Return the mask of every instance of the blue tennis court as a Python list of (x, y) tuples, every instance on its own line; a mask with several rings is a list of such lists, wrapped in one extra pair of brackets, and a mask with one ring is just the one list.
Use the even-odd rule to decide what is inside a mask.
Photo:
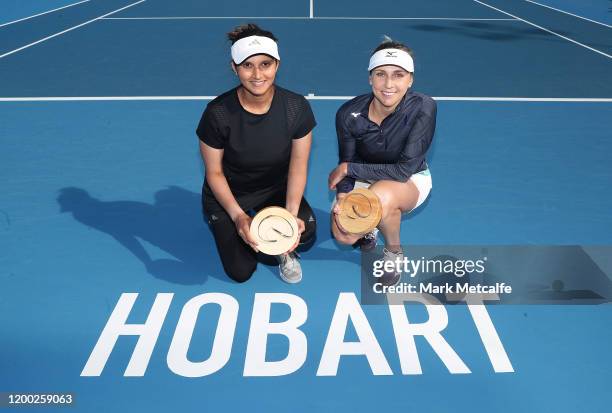
[[(76, 412), (140, 411), (365, 411), (398, 408), (431, 412), (472, 411), (525, 412), (607, 412), (611, 403), (612, 311), (610, 305), (489, 305), (485, 307), (500, 345), (491, 353), (467, 305), (437, 306), (449, 319), (441, 335), (469, 371), (457, 372), (424, 337), (416, 337), (416, 354), (422, 373), (406, 375), (389, 306), (360, 306), (367, 323), (348, 317), (345, 342), (365, 343), (364, 330), (379, 344), (378, 363), (358, 352), (341, 356), (334, 374), (323, 374), (327, 339), (340, 302), (350, 306), (360, 295), (360, 251), (338, 246), (330, 237), (329, 210), (334, 194), (327, 189), (327, 176), (338, 160), (334, 118), (338, 107), (352, 96), (368, 92), (367, 61), (384, 34), (405, 42), (415, 51), (415, 90), (436, 98), (438, 106), (437, 130), (428, 157), (434, 187), (425, 207), (404, 219), (401, 240), (407, 245), (612, 245), (612, 120), (612, 5), (609, 1), (527, 0), (346, 1), (286, 1), (104, 0), (35, 2), (10, 0), (0, 11), (0, 344), (0, 393), (73, 393)], [(202, 218), (200, 195), (204, 174), (195, 129), (207, 101), (236, 85), (224, 33), (242, 22), (255, 22), (278, 36), (282, 60), (276, 83), (308, 97), (316, 118), (306, 195), (318, 218), (316, 245), (302, 256), (303, 282), (288, 285), (277, 276), (277, 268), (260, 264), (251, 281), (239, 285), (225, 276), (210, 232)], [(291, 373), (270, 376), (250, 367), (261, 303), (274, 295), (292, 299), (302, 310), (305, 360)], [(127, 323), (144, 324), (154, 308), (161, 308), (158, 335), (147, 340), (121, 335), (97, 370), (87, 363), (112, 313), (122, 306), (128, 309)], [(179, 328), (184, 305), (203, 293), (220, 294), (238, 304), (233, 340), (219, 341), (229, 331), (217, 328), (221, 312), (218, 305), (202, 306), (192, 332)], [(193, 363), (207, 360), (220, 345), (228, 359), (211, 374), (191, 378), (172, 365), (177, 336), (188, 337), (186, 355)], [(296, 346), (283, 334), (270, 334), (263, 350), (267, 362), (282, 361)], [(405, 308), (411, 323), (424, 323), (429, 315), (424, 305), (410, 305)], [(290, 307), (279, 303), (271, 306), (270, 323), (291, 319)], [(510, 365), (495, 364), (505, 356)]]

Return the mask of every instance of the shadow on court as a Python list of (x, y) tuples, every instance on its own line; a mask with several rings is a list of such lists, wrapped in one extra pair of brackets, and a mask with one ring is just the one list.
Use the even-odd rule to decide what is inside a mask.
[[(69, 212), (80, 223), (110, 235), (142, 262), (149, 273), (155, 277), (172, 283), (185, 285), (202, 284), (206, 282), (209, 275), (229, 282), (220, 265), (213, 238), (202, 219), (200, 195), (175, 186), (171, 186), (155, 193), (153, 204), (135, 201), (104, 201), (94, 198), (84, 189), (72, 187), (62, 188), (57, 199), (62, 212)], [(169, 254), (172, 258), (153, 259), (145, 247), (143, 240)]]
[[(532, 28), (524, 28), (519, 29), (515, 27), (500, 26), (499, 24), (492, 24), (484, 22), (459, 22), (453, 25), (443, 24), (432, 24), (434, 23), (410, 25), (410, 27), (420, 31), (433, 32), (444, 32), (452, 34), (454, 36), (460, 36), (495, 41), (512, 41), (524, 39), (529, 39), (548, 40), (548, 34), (538, 29)], [(562, 31), (558, 33), (564, 34)]]
[[(202, 216), (200, 193), (191, 192), (176, 186), (171, 186), (155, 193), (153, 204), (136, 201), (103, 201), (93, 197), (85, 189), (73, 187), (61, 188), (57, 199), (61, 212), (71, 213), (75, 220), (82, 224), (108, 234), (134, 255), (153, 277), (172, 283), (186, 285), (205, 284), (209, 275), (229, 283), (234, 283), (225, 275), (219, 259), (213, 237)], [(307, 245), (302, 256), (304, 260), (329, 261), (346, 261), (359, 265), (360, 256), (350, 248), (334, 246), (327, 248), (317, 245), (331, 238), (329, 227), (330, 212), (314, 209), (318, 224), (317, 237), (314, 245)], [(173, 258), (153, 258), (142, 241), (158, 248)], [(262, 258), (260, 254), (257, 259), (276, 275), (276, 260), (272, 257)]]

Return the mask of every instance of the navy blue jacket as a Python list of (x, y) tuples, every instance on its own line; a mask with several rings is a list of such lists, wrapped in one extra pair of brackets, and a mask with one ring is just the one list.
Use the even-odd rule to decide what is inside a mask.
[(341, 106), (336, 115), (336, 126), (339, 148), (339, 163), (348, 162), (348, 174), (337, 186), (338, 192), (349, 192), (353, 188), (355, 179), (364, 180), (391, 180), (405, 182), (414, 174), (427, 169), (425, 155), (432, 141), (435, 130), (437, 108), (435, 102), (431, 97), (415, 92), (409, 91), (398, 105), (394, 112), (384, 119), (380, 126), (368, 119), (369, 105), (373, 98), (371, 93), (355, 97)]

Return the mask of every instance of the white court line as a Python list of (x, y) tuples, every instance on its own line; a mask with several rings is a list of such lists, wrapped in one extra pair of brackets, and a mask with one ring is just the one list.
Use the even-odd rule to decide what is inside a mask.
[(72, 101), (166, 101), (197, 100), (213, 100), (217, 96), (74, 96), (63, 97), (0, 97), (0, 102), (28, 102), (65, 101), (69, 102)]
[(150, 17), (112, 17), (102, 18), (102, 20), (197, 20), (201, 19), (205, 20), (224, 19), (242, 19), (247, 20), (262, 19), (287, 19), (304, 20), (308, 19), (319, 20), (442, 20), (465, 21), (521, 21), (513, 18), (463, 18), (441, 17), (326, 17), (322, 16), (316, 17), (290, 16), (177, 16), (173, 17), (157, 16)]
[(344, 20), (440, 20), (463, 21), (515, 21), (518, 19), (508, 18), (473, 18), (451, 17), (325, 17), (315, 17), (315, 19), (328, 20), (337, 20), (335, 19)]
[(562, 35), (526, 20), (516, 16), (497, 8), (478, 0), (473, 0), (473, 1), (507, 15), (526, 23), (530, 25), (540, 29), (554, 35), (578, 45), (595, 52), (604, 56), (612, 59), (612, 56), (605, 53), (601, 51), (581, 43)]
[(435, 100), (444, 101), (480, 101), (503, 102), (581, 102), (604, 103), (612, 103), (612, 98), (538, 98), (516, 97), (434, 97)]
[(91, 1), (89, 0), (83, 0), (78, 2), (67, 5), (54, 9), (23, 18), (5, 23), (0, 24), (0, 27), (6, 26), (26, 20), (33, 18), (50, 13), (70, 7), (86, 2)]
[[(213, 99), (217, 96), (78, 96), (74, 97), (0, 97), (0, 102), (28, 102), (69, 101), (190, 101), (195, 100), (200, 101)], [(499, 102), (580, 102), (603, 103), (612, 103), (612, 98), (540, 98), (518, 97), (432, 97), (438, 101), (476, 101)], [(345, 101), (353, 98), (356, 96), (321, 96), (312, 94), (308, 94), (305, 99), (312, 100), (336, 100)]]
[[(441, 101), (478, 101), (501, 102), (583, 102), (612, 103), (612, 98), (540, 98), (518, 97), (433, 97), (434, 100)], [(356, 96), (319, 96), (311, 94), (307, 94), (306, 98), (310, 100), (348, 100), (353, 98)]]
[(610, 28), (612, 28), (612, 26), (604, 23), (587, 18), (579, 15), (573, 14), (563, 10), (559, 9), (543, 4), (537, 2), (532, 0), (524, 0), (526, 1), (537, 5), (557, 11), (577, 18), (583, 19), (587, 21), (601, 25)]
[(126, 9), (140, 3), (141, 3), (147, 0), (140, 0), (136, 2), (113, 11), (85, 22), (62, 31), (49, 36), (21, 47), (0, 55), (0, 59), (22, 50), (30, 47), (45, 41), (63, 34), (83, 26), (105, 17)]
[(310, 18), (312, 19), (314, 16), (314, 0), (310, 0), (310, 4), (309, 17)]

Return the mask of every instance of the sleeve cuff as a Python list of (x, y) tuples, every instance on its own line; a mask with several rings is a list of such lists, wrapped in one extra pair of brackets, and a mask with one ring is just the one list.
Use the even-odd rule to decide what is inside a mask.
[(353, 190), (355, 183), (355, 179), (347, 176), (347, 177), (343, 178), (336, 186), (337, 192), (340, 193), (347, 193)]

